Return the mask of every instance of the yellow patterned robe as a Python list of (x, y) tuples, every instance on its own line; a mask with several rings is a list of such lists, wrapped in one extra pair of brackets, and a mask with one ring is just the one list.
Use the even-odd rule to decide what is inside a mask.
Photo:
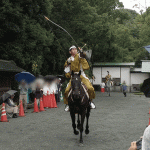
[[(72, 71), (73, 69), (73, 72), (79, 72), (81, 68), (80, 67), (81, 64), (84, 72), (84, 70), (89, 70), (89, 68), (90, 68), (88, 63), (85, 58), (79, 58), (79, 54), (76, 54), (74, 58), (74, 61), (71, 61), (71, 66), (70, 70)], [(94, 99), (95, 97), (95, 92), (93, 87), (91, 83), (88, 78), (83, 77), (83, 75), (80, 75), (81, 81), (87, 86), (89, 97), (90, 99)], [(71, 85), (71, 80), (70, 80), (68, 85), (65, 91), (64, 103), (67, 104), (68, 104), (68, 95)], [(71, 78), (71, 72), (67, 73), (64, 75), (68, 78)], [(64, 67), (68, 66), (67, 65), (67, 62), (66, 60)]]

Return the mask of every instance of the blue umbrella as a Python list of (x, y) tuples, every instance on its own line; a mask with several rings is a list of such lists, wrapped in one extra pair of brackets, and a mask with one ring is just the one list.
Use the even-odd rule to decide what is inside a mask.
[(25, 80), (25, 82), (30, 83), (34, 81), (36, 77), (32, 74), (28, 72), (21, 72), (15, 75), (15, 80), (17, 80), (19, 82), (23, 80)]
[(150, 54), (150, 45), (146, 46), (143, 46), (143, 48), (145, 48)]

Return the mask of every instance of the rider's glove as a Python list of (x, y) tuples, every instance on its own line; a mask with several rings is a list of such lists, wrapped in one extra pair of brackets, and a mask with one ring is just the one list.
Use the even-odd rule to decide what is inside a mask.
[(87, 55), (83, 52), (80, 52), (79, 57), (81, 58), (85, 58), (86, 56)]

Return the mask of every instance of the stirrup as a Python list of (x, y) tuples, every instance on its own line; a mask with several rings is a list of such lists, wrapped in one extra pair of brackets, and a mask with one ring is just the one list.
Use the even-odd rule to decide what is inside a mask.
[(90, 108), (92, 109), (96, 109), (96, 107), (94, 103), (92, 102), (90, 102)]
[(69, 112), (69, 105), (67, 105), (66, 104), (65, 109), (64, 111)]

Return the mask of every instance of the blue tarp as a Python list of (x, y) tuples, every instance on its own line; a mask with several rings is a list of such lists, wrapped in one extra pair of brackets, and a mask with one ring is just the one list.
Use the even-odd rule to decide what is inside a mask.
[(146, 46), (142, 47), (145, 48), (150, 54), (150, 45)]

